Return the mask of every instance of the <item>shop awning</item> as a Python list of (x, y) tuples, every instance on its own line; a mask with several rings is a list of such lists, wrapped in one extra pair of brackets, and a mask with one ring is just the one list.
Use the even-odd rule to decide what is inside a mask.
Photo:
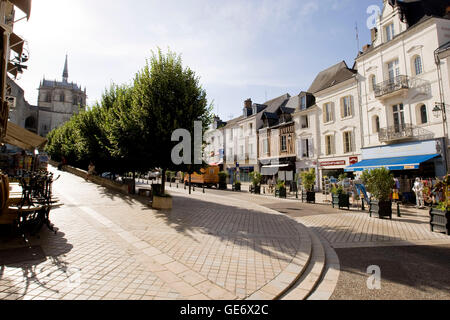
[(27, 15), (27, 19), (29, 19), (31, 11), (31, 0), (10, 0), (11, 4), (12, 3), (21, 10)]
[(410, 170), (419, 169), (420, 164), (440, 156), (440, 154), (434, 154), (430, 155), (426, 155), (410, 156), (391, 158), (370, 159), (364, 160), (348, 167), (344, 170), (347, 172), (363, 171), (369, 169), (373, 169), (380, 168), (384, 167), (390, 170)]
[(2, 142), (16, 146), (25, 150), (32, 151), (36, 149), (42, 149), (45, 145), (47, 143), (47, 139), (35, 134), (30, 131), (23, 128), (13, 123), (8, 122), (6, 135)]
[(15, 51), (19, 56), (21, 56), (23, 51), (24, 44), (24, 40), (20, 37), (14, 33), (13, 32), (10, 36), (10, 46), (11, 50)]

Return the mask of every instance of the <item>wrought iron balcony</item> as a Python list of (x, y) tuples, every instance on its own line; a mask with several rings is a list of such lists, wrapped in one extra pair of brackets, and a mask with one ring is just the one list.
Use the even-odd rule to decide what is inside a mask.
[(422, 140), (431, 139), (434, 137), (433, 133), (423, 128), (414, 126), (410, 124), (406, 124), (402, 125), (396, 125), (385, 128), (380, 129), (379, 136), (379, 141), (387, 143), (402, 140), (413, 139)]
[(406, 90), (410, 88), (410, 85), (408, 76), (400, 75), (396, 77), (388, 80), (376, 85), (374, 90), (376, 98), (391, 96), (392, 94), (400, 92)]

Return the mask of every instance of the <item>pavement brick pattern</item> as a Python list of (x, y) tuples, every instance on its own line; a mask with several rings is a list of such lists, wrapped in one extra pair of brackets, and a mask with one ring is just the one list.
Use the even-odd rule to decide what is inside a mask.
[[(176, 299), (244, 299), (278, 278), (294, 280), (296, 274), (287, 275), (285, 271), (297, 257), (301, 248), (301, 238), (295, 221), (275, 211), (238, 200), (228, 203), (229, 199), (212, 195), (188, 198), (181, 194), (174, 198), (174, 209), (170, 212), (157, 212), (134, 199), (113, 193), (66, 173), (61, 173), (63, 177), (54, 184), (55, 193), (66, 205), (52, 212), (52, 221), (59, 230), (57, 235), (43, 230), (40, 239), (32, 238), (32, 245), (40, 246), (45, 254), (43, 259), (3, 265), (0, 272), (0, 299)], [(0, 244), (0, 249), (24, 246), (17, 240), (10, 239)]]

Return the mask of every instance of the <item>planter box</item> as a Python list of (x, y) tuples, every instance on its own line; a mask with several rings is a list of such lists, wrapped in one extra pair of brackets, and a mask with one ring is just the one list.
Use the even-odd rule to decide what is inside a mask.
[(348, 194), (340, 194), (338, 195), (332, 194), (332, 206), (333, 208), (338, 207), (339, 209), (344, 208), (348, 208), (349, 211), (350, 209), (350, 198)]
[(241, 191), (241, 185), (233, 185), (233, 191)]
[(316, 193), (314, 192), (306, 192), (302, 191), (302, 202), (313, 203), (317, 202), (316, 201)]
[(172, 209), (172, 197), (163, 197), (154, 195), (153, 198), (152, 204), (152, 208), (159, 210), (168, 210)]
[(225, 183), (219, 183), (219, 188), (218, 186), (219, 190), (227, 190), (227, 184)]
[(275, 197), (282, 198), (287, 198), (287, 189), (285, 188), (280, 188), (275, 191)]
[(390, 201), (378, 201), (372, 200), (370, 203), (370, 207), (369, 212), (371, 218), (372, 216), (380, 218), (388, 217), (392, 220), (392, 202)]
[(432, 232), (439, 232), (447, 234), (445, 235), (450, 235), (450, 213), (448, 210), (444, 211), (435, 208), (431, 208), (430, 211), (430, 227)]
[(257, 186), (255, 187), (254, 185), (250, 185), (249, 189), (250, 188), (249, 192), (250, 190), (250, 193), (259, 194), (260, 196), (261, 192), (261, 186)]

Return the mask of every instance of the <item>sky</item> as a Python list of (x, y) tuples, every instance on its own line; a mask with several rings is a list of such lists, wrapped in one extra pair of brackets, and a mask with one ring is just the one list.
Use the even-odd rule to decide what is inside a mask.
[[(32, 4), (31, 16), (28, 22), (24, 20), (15, 23), (15, 33), (26, 39), (30, 58), (27, 63), (28, 67), (17, 82), (25, 91), (25, 96), (29, 103), (36, 104), (39, 84), (42, 79), (61, 80), (66, 53), (68, 55), (69, 81), (77, 83), (87, 90), (89, 106), (93, 105), (111, 83), (122, 84), (131, 82), (137, 72), (144, 67), (148, 57), (160, 47), (164, 53), (169, 49), (181, 55), (184, 64), (195, 72), (207, 94), (208, 100), (214, 104), (214, 111), (225, 121), (241, 115), (245, 99), (250, 98), (258, 104), (287, 93), (294, 95), (307, 90), (319, 72), (343, 60), (352, 68), (357, 53), (356, 24), (359, 35), (360, 47), (370, 42), (370, 32), (366, 24), (371, 14), (366, 11), (372, 4), (382, 8), (382, 0), (168, 0), (135, 0), (129, 1), (107, 0), (35, 0)], [(15, 19), (24, 15), (19, 11)]]

